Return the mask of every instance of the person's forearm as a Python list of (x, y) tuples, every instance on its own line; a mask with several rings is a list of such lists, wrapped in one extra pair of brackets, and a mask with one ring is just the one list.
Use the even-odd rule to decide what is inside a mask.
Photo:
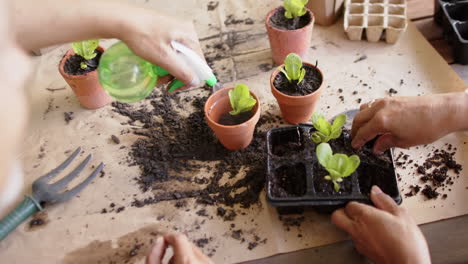
[(448, 116), (447, 117), (447, 123), (446, 125), (450, 127), (450, 132), (464, 131), (468, 131), (468, 93), (464, 92), (458, 92), (456, 93), (451, 93), (447, 95), (446, 105), (442, 107), (440, 111), (446, 111)]
[(127, 16), (137, 8), (124, 4), (113, 1), (91, 0), (74, 1), (72, 0), (42, 0), (38, 1), (22, 0), (16, 0), (12, 2), (14, 10), (12, 18), (15, 26), (15, 34), (18, 42), (25, 50), (34, 50), (56, 44), (92, 39), (105, 38), (120, 38), (123, 33), (127, 30)]

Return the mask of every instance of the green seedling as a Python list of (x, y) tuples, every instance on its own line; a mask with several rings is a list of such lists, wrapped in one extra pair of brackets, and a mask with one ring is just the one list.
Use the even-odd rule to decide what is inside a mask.
[(330, 174), (326, 176), (323, 179), (332, 181), (336, 192), (339, 192), (340, 188), (340, 184), (339, 183), (343, 181), (343, 178), (347, 177), (353, 173), (360, 165), (360, 158), (356, 155), (348, 156), (344, 154), (339, 153), (333, 154), (331, 147), (328, 143), (322, 143), (317, 146), (316, 153), (319, 162), (327, 171)]
[(233, 110), (229, 112), (232, 115), (236, 115), (245, 112), (249, 111), (254, 107), (257, 102), (250, 93), (249, 89), (246, 85), (242, 84), (237, 84), (234, 89), (230, 90), (229, 93), (230, 102)]
[(315, 111), (312, 117), (312, 121), (313, 125), (316, 130), (317, 131), (313, 132), (311, 137), (314, 143), (318, 144), (321, 143), (327, 143), (329, 140), (339, 138), (342, 132), (342, 128), (346, 121), (346, 114), (341, 114), (336, 117), (332, 125), (320, 114)]
[(82, 62), (81, 61), (80, 67), (85, 70), (88, 66), (85, 62), (88, 61), (96, 57), (98, 55), (95, 51), (99, 44), (99, 40), (88, 40), (86, 41), (76, 42), (72, 43), (72, 47), (75, 53), (77, 54), (86, 60)]
[(304, 79), (306, 71), (305, 70), (302, 66), (303, 66), (303, 64), (300, 56), (294, 53), (289, 53), (291, 54), (288, 54), (284, 62), (284, 68), (280, 67), (278, 67), (279, 70), (283, 73), (284, 73), (289, 82), (295, 81), (299, 84)]
[(289, 19), (293, 19), (294, 18), (303, 16), (307, 11), (305, 8), (306, 3), (307, 5), (308, 0), (284, 0), (284, 4), (283, 5), (286, 11), (285, 13), (285, 17)]

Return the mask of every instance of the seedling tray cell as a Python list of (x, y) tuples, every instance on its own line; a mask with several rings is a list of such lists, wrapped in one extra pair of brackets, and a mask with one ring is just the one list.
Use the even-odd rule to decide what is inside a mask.
[(344, 153), (348, 155), (357, 154), (361, 159), (361, 163), (357, 171), (350, 176), (342, 180), (340, 193), (334, 192), (332, 183), (323, 179), (327, 171), (318, 163), (315, 153), (316, 144), (309, 138), (314, 130), (313, 126), (308, 124), (301, 124), (296, 126), (291, 126), (272, 129), (267, 134), (267, 181), (266, 185), (267, 199), (270, 204), (278, 208), (279, 213), (299, 213), (306, 207), (311, 207), (322, 212), (330, 212), (345, 205), (350, 201), (354, 201), (371, 204), (369, 193), (372, 185), (378, 185), (383, 191), (391, 196), (399, 205), (402, 201), (397, 182), (392, 151), (387, 151), (381, 156), (372, 155), (371, 147), (367, 146), (360, 150), (354, 150), (350, 144), (350, 139), (348, 131), (344, 131), (341, 137), (329, 142), (335, 152)]

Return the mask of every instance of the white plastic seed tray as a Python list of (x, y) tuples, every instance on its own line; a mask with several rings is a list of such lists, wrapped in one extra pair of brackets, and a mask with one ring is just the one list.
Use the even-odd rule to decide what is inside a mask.
[(347, 35), (350, 40), (362, 40), (365, 36), (368, 41), (372, 42), (376, 42), (382, 39), (385, 39), (387, 43), (395, 43), (405, 31), (407, 27), (407, 6), (405, 0), (347, 0), (345, 3), (344, 28)]

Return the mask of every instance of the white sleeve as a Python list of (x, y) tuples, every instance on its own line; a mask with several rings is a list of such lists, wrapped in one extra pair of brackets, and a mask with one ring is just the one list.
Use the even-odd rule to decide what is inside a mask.
[(4, 216), (8, 213), (6, 210), (10, 209), (21, 193), (23, 186), (24, 182), (23, 177), (23, 172), (21, 168), (21, 164), (18, 160), (14, 165), (10, 172), (6, 177), (5, 185), (3, 189), (0, 189), (0, 217)]

